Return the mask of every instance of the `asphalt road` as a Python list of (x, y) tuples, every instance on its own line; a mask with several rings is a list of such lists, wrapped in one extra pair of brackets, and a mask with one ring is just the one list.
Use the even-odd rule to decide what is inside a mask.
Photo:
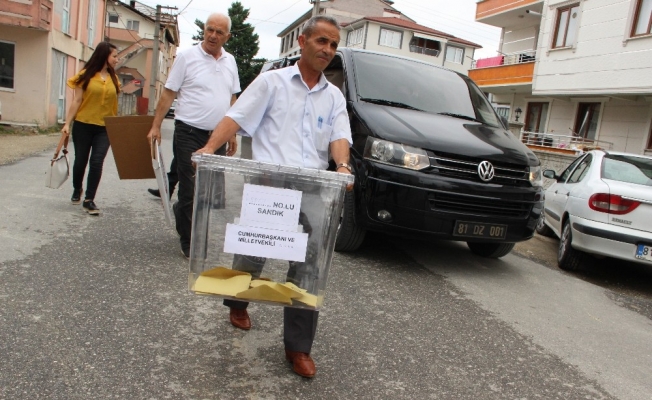
[[(334, 255), (329, 277), (328, 289), (313, 352), (318, 371), (312, 381), (294, 375), (283, 357), (281, 308), (263, 305), (251, 305), (252, 331), (245, 332), (232, 328), (220, 300), (192, 295), (187, 288), (187, 261), (180, 255), (177, 236), (166, 224), (158, 201), (145, 192), (155, 181), (119, 181), (112, 156), (108, 157), (96, 202), (104, 214), (92, 218), (70, 203), (70, 184), (56, 191), (44, 187), (44, 169), (50, 156), (49, 151), (0, 168), (2, 207), (0, 226), (0, 399), (15, 399), (427, 399), (649, 399), (652, 395), (652, 322), (644, 310), (650, 303), (645, 297), (626, 296), (514, 254), (495, 261), (472, 256), (464, 244), (446, 242), (418, 243), (371, 234), (360, 252)], [(170, 158), (171, 120), (164, 121), (164, 148)]]

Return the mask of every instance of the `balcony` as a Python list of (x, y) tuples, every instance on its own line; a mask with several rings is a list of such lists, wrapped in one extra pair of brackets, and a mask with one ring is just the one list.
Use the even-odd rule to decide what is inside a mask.
[(535, 51), (528, 51), (502, 55), (494, 57), (476, 60), (472, 63), (472, 69), (468, 71), (468, 76), (484, 91), (492, 93), (503, 93), (508, 91), (523, 93), (531, 92), (534, 68), (536, 60)]
[(503, 28), (507, 27), (512, 28), (516, 28), (524, 26), (537, 25), (540, 21), (541, 15), (543, 8), (544, 0), (485, 0), (478, 3), (476, 7), (476, 21), (490, 25)]
[(428, 48), (423, 47), (414, 45), (410, 45), (409, 48), (410, 52), (415, 53), (438, 57), (440, 53), (440, 50)]
[(47, 31), (51, 31), (53, 3), (53, 0), (34, 0), (30, 3), (24, 2), (19, 2), (12, 0), (4, 0), (0, 2), (0, 25), (6, 25), (23, 27), (37, 29)]
[(547, 133), (539, 133), (535, 132), (521, 131), (519, 139), (531, 149), (558, 153), (573, 154), (580, 154), (585, 151), (596, 149), (613, 150), (613, 143), (585, 138), (575, 135), (562, 135)]

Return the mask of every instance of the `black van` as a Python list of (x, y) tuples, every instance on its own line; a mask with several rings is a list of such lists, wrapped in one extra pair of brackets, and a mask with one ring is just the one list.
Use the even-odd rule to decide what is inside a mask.
[[(368, 230), (422, 239), (435, 238), (466, 241), (473, 254), (495, 258), (509, 254), (515, 243), (532, 237), (543, 206), (543, 193), (540, 163), (535, 154), (510, 133), (481, 90), (466, 76), (425, 62), (393, 55), (341, 47), (324, 74), (330, 82), (340, 88), (347, 100), (353, 139), (351, 162), (356, 180), (353, 192), (347, 193), (335, 247), (336, 251), (354, 251), (360, 247)], [(293, 64), (297, 59), (272, 61), (263, 67), (263, 71)]]

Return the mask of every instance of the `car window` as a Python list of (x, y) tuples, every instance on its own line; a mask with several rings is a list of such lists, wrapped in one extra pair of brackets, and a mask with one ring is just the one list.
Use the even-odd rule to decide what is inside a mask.
[(652, 186), (652, 159), (626, 155), (606, 155), (603, 161), (602, 178), (609, 179), (630, 183)]
[(403, 104), (412, 108), (435, 114), (443, 113), (470, 117), (492, 126), (503, 127), (497, 115), (484, 95), (472, 82), (453, 72), (427, 63), (378, 54), (357, 52), (354, 55), (354, 63), (357, 94), (360, 98), (376, 99), (398, 104)]
[(580, 162), (570, 176), (567, 183), (577, 183), (581, 181), (584, 177), (588, 171), (592, 161), (593, 156), (589, 154)]
[(558, 181), (561, 182), (566, 182), (571, 173), (579, 163), (583, 160), (584, 156), (580, 156), (571, 163), (561, 175)]

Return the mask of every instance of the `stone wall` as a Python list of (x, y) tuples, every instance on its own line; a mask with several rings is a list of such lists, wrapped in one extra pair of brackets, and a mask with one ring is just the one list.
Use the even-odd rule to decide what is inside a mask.
[[(539, 159), (541, 163), (542, 170), (551, 169), (555, 171), (558, 175), (580, 155), (578, 154), (567, 154), (536, 150), (532, 150)], [(555, 181), (544, 177), (544, 188), (548, 188)]]

